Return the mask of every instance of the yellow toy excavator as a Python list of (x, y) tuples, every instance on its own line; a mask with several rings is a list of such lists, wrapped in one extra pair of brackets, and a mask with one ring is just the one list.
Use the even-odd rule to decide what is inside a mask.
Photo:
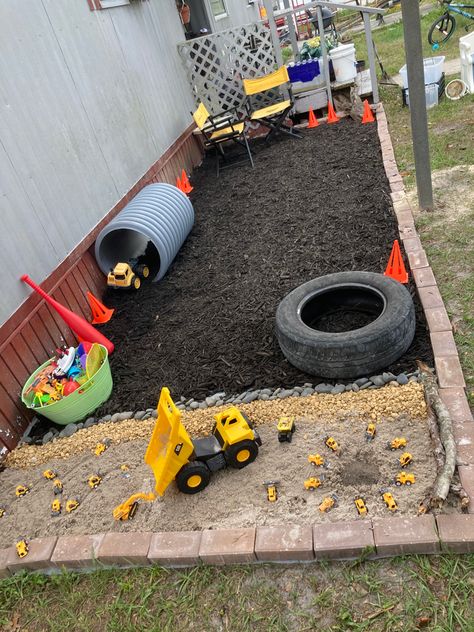
[[(258, 434), (243, 414), (235, 407), (231, 407), (214, 416), (215, 422), (211, 436), (191, 440), (181, 420), (181, 414), (173, 402), (168, 388), (163, 387), (158, 404), (158, 417), (144, 459), (153, 471), (155, 478), (155, 490), (161, 497), (174, 479), (180, 491), (189, 494), (194, 494), (205, 488), (210, 481), (212, 473), (228, 466), (238, 469), (245, 467), (256, 459), (261, 440)], [(139, 493), (133, 495), (114, 510), (114, 519), (119, 520), (126, 520), (133, 517), (138, 500), (153, 501), (157, 496), (153, 493), (147, 494)]]

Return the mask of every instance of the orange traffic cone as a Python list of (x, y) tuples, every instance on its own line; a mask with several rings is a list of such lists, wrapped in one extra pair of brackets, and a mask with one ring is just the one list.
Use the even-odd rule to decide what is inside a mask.
[(328, 110), (327, 123), (331, 124), (339, 122), (339, 117), (337, 116), (335, 111), (330, 101), (328, 103)]
[(193, 190), (193, 188), (190, 183), (187, 175), (184, 169), (183, 168), (181, 175), (181, 181), (183, 189), (182, 189), (184, 193), (188, 194), (189, 193)]
[(309, 119), (307, 128), (310, 129), (319, 126), (319, 123), (316, 117), (312, 108), (310, 108), (309, 113)]
[(110, 309), (103, 305), (89, 290), (87, 293), (87, 297), (92, 313), (93, 319), (91, 324), (102, 324), (108, 322), (111, 318), (114, 312), (114, 309)]
[(176, 179), (176, 186), (180, 191), (184, 192), (182, 183), (180, 178), (178, 176)]
[(405, 267), (402, 257), (398, 240), (395, 240), (393, 244), (392, 250), (389, 259), (388, 264), (384, 273), (385, 276), (388, 276), (404, 284), (408, 283), (408, 274)]
[(364, 109), (363, 113), (362, 122), (364, 124), (375, 122), (375, 117), (374, 117), (368, 101), (366, 98), (364, 101)]

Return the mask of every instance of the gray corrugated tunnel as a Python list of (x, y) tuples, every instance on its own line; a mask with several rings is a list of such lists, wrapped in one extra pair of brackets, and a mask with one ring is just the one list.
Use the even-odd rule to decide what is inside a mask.
[(127, 262), (135, 258), (144, 256), (153, 281), (158, 281), (163, 277), (189, 233), (194, 223), (194, 210), (189, 198), (176, 187), (164, 183), (145, 186), (99, 234), (95, 243), (95, 257), (102, 271), (106, 274), (119, 262)]

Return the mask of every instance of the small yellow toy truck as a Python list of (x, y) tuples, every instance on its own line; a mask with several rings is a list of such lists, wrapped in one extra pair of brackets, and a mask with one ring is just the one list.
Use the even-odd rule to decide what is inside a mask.
[(400, 456), (399, 461), (401, 467), (405, 467), (409, 465), (412, 462), (413, 458), (411, 454), (407, 452), (405, 452)]
[(365, 501), (365, 499), (360, 496), (358, 496), (354, 498), (354, 502), (359, 515), (363, 516), (367, 515), (368, 511)]
[(270, 502), (276, 502), (278, 498), (278, 495), (277, 486), (279, 483), (279, 481), (267, 481), (263, 483), (266, 488), (267, 494), (267, 500)]
[(147, 278), (150, 272), (148, 266), (142, 264), (138, 264), (134, 259), (129, 262), (118, 262), (113, 269), (111, 269), (107, 277), (107, 286), (116, 289), (131, 289), (138, 290), (141, 285), (141, 278)]
[(388, 441), (387, 448), (393, 451), (399, 449), (403, 447), (406, 447), (407, 443), (407, 442), (406, 438), (402, 437), (395, 437), (394, 439), (389, 442)]
[(415, 478), (414, 474), (405, 472), (406, 471), (402, 471), (396, 476), (395, 480), (395, 484), (398, 486), (405, 485), (409, 486), (415, 483)]
[(278, 442), (291, 442), (292, 440), (293, 434), (296, 430), (296, 426), (294, 421), (294, 417), (289, 417), (285, 416), (280, 418), (277, 425), (278, 437)]
[(319, 511), (322, 513), (326, 513), (338, 505), (338, 498), (336, 494), (332, 494), (329, 496), (325, 497), (319, 506)]
[(376, 427), (374, 423), (370, 423), (367, 425), (366, 432), (366, 440), (370, 442), (371, 441), (375, 438), (376, 432)]
[(398, 510), (398, 506), (392, 494), (386, 490), (380, 490), (381, 496), (387, 507), (390, 511), (394, 512)]
[(325, 460), (321, 455), (317, 454), (311, 454), (309, 455), (308, 456), (308, 462), (317, 467), (323, 466), (325, 464)]
[(337, 453), (341, 450), (340, 449), (339, 445), (336, 440), (332, 437), (331, 436), (327, 436), (324, 440), (325, 441), (325, 445), (334, 452)]
[(324, 477), (310, 477), (304, 481), (304, 486), (306, 490), (313, 491), (319, 487), (320, 487), (323, 481), (324, 481)]
[[(242, 469), (254, 461), (262, 444), (260, 437), (249, 421), (237, 408), (233, 406), (215, 415), (214, 427), (210, 436), (191, 440), (181, 420), (181, 414), (173, 402), (168, 388), (163, 387), (158, 404), (158, 417), (144, 459), (154, 473), (156, 494), (162, 495), (174, 479), (179, 490), (187, 494), (194, 494), (204, 489), (210, 482), (211, 474), (228, 466), (237, 469)], [(128, 520), (134, 505), (139, 499), (151, 501), (156, 498), (154, 493), (148, 494), (137, 493), (114, 510), (114, 518), (118, 520)]]

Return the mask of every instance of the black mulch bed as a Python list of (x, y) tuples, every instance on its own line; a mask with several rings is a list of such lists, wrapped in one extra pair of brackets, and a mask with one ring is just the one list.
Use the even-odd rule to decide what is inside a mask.
[[(236, 394), (251, 388), (284, 387), (327, 381), (304, 374), (289, 364), (280, 351), (273, 332), (275, 311), (281, 299), (294, 287), (312, 278), (337, 271), (360, 270), (383, 272), (397, 231), (375, 125), (361, 125), (346, 119), (336, 125), (322, 125), (315, 130), (305, 132), (303, 140), (276, 138), (266, 147), (262, 141), (255, 141), (255, 170), (244, 165), (223, 171), (219, 179), (215, 178), (215, 160), (212, 155), (192, 176), (194, 190), (191, 196), (196, 215), (195, 226), (165, 278), (158, 284), (146, 284), (136, 293), (108, 292), (103, 301), (116, 310), (112, 320), (101, 329), (117, 345), (111, 361), (115, 387), (112, 396), (99, 413), (154, 407), (162, 385), (170, 387), (172, 394), (200, 399), (218, 391)], [(386, 368), (396, 373), (415, 370), (415, 358), (432, 360), (428, 334), (420, 306), (417, 299), (417, 328), (414, 343), (400, 361)]]

